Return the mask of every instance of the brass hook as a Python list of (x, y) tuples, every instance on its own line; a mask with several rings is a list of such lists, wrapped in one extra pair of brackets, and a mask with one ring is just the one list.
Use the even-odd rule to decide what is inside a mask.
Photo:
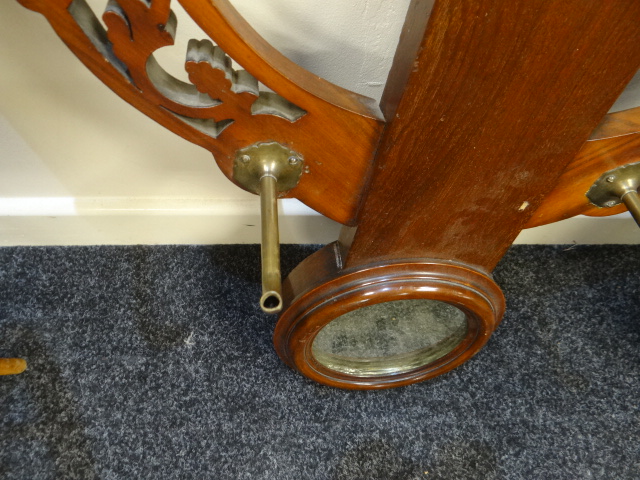
[(632, 164), (628, 164), (606, 172), (594, 183), (586, 194), (587, 198), (595, 205), (600, 207), (609, 208), (624, 203), (638, 225), (640, 226), (640, 198), (637, 191), (640, 187), (640, 162)]
[(285, 192), (295, 187), (299, 182), (303, 169), (303, 159), (299, 154), (275, 142), (256, 144), (238, 151), (234, 163), (234, 179), (239, 185), (252, 192), (260, 195), (261, 213), (261, 252), (262, 274), (262, 294), (260, 300), (260, 306), (265, 313), (276, 313), (282, 310), (280, 256), (277, 199), (278, 193)]

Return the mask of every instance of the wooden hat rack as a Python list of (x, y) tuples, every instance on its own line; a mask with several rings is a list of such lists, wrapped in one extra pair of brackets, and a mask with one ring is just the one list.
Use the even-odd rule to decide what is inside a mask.
[[(637, 164), (640, 160), (640, 108), (606, 114), (640, 66), (640, 2), (603, 2), (599, 0), (412, 0), (381, 104), (323, 80), (291, 62), (262, 39), (226, 0), (178, 0), (210, 39), (190, 41), (185, 59), (190, 84), (170, 76), (153, 57), (156, 50), (173, 43), (177, 23), (168, 0), (109, 0), (102, 16), (106, 29), (83, 0), (19, 0), (24, 6), (44, 15), (62, 40), (92, 72), (127, 102), (176, 134), (210, 151), (222, 172), (238, 186), (261, 195), (263, 238), (263, 310), (281, 313), (273, 338), (278, 355), (290, 366), (321, 383), (344, 388), (375, 389), (409, 384), (447, 372), (472, 357), (487, 341), (504, 314), (504, 298), (490, 273), (522, 229), (554, 222), (579, 214), (608, 215), (637, 208)], [(276, 198), (293, 197), (344, 225), (340, 238), (305, 260), (280, 284)], [(231, 58), (243, 69), (233, 69)]]

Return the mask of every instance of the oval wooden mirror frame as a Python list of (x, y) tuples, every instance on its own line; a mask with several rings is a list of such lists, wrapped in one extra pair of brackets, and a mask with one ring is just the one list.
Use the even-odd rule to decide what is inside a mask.
[[(411, 384), (445, 373), (468, 360), (483, 347), (501, 320), (505, 306), (504, 298), (500, 289), (488, 275), (464, 265), (448, 262), (425, 260), (395, 262), (341, 270), (335, 256), (336, 246), (330, 245), (312, 256), (295, 269), (289, 277), (288, 287), (285, 291), (288, 307), (278, 321), (274, 334), (274, 344), (279, 355), (285, 363), (317, 382), (336, 387), (354, 389), (381, 389)], [(434, 361), (418, 367), (388, 375), (364, 376), (345, 374), (329, 368), (317, 361), (312, 352), (312, 345), (319, 331), (339, 316), (358, 309), (385, 302), (424, 299), (445, 302), (460, 309), (467, 317), (467, 335), (453, 350)], [(301, 284), (299, 280), (313, 271), (316, 279), (323, 264), (325, 268), (321, 279), (307, 285), (304, 290), (294, 292), (293, 288)]]

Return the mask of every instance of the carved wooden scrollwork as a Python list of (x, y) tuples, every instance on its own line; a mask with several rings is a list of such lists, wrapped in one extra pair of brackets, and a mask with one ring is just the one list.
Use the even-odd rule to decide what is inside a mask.
[[(233, 159), (236, 151), (258, 142), (276, 141), (302, 154), (307, 168), (298, 186), (286, 195), (298, 198), (316, 210), (344, 224), (353, 223), (371, 159), (384, 124), (377, 109), (370, 100), (335, 86), (307, 72), (280, 55), (253, 31), (226, 0), (211, 1), (183, 0), (182, 5), (216, 44), (207, 39), (189, 41), (185, 66), (190, 83), (179, 80), (164, 70), (153, 55), (156, 50), (173, 44), (178, 22), (170, 7), (170, 0), (108, 0), (102, 16), (105, 28), (84, 0), (18, 0), (25, 6), (44, 15), (59, 35), (80, 59), (105, 83), (136, 108), (179, 135), (209, 150), (226, 176), (232, 179)], [(235, 70), (223, 48), (232, 54), (235, 61), (248, 70)], [(259, 87), (267, 85), (271, 91)]]
[[(173, 44), (178, 21), (170, 8), (170, 0), (106, 0), (102, 24), (84, 0), (18, 0), (23, 5), (44, 15), (62, 39), (90, 70), (119, 95), (139, 110), (182, 137), (209, 150), (225, 175), (233, 181), (233, 159), (236, 151), (259, 142), (275, 141), (301, 153), (305, 160), (306, 170), (298, 186), (285, 195), (299, 199), (319, 212), (344, 224), (354, 225), (365, 187), (372, 173), (372, 159), (385, 123), (373, 101), (324, 81), (290, 61), (273, 48), (252, 29), (227, 0), (179, 0), (183, 7), (215, 44), (206, 39), (189, 42), (185, 67), (191, 83), (175, 79), (159, 65), (154, 56), (155, 50)], [(561, 177), (557, 186), (531, 218), (526, 227), (553, 222), (578, 214), (607, 215), (623, 212), (623, 206), (608, 209), (598, 208), (590, 204), (584, 194), (601, 172), (637, 160), (640, 151), (639, 128), (640, 108), (608, 115)], [(232, 70), (230, 57), (247, 70)]]

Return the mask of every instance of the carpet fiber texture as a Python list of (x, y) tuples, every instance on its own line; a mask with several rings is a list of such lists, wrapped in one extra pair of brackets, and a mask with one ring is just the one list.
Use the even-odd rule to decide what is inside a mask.
[[(30, 365), (22, 375), (0, 377), (0, 479), (14, 479), (558, 479), (639, 479), (640, 467), (640, 246), (513, 246), (494, 273), (508, 300), (504, 321), (481, 352), (463, 366), (439, 378), (405, 388), (373, 392), (343, 391), (315, 384), (280, 363), (270, 340), (276, 319), (259, 311), (259, 248), (255, 246), (143, 246), (137, 247), (24, 247), (0, 249), (0, 356), (23, 356)], [(283, 246), (283, 269), (289, 269), (315, 250), (314, 246)]]

